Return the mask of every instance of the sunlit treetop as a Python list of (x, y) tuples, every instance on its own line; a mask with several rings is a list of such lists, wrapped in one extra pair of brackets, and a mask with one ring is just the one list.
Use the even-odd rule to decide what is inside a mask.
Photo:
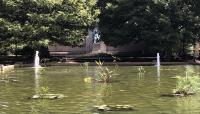
[(0, 43), (5, 44), (12, 44), (13, 42), (26, 45), (38, 47), (42, 43), (48, 44), (48, 42), (54, 42), (66, 45), (81, 45), (87, 34), (87, 30), (98, 22), (98, 16), (100, 12), (96, 5), (97, 0), (0, 0), (0, 31), (5, 31), (0, 33)]

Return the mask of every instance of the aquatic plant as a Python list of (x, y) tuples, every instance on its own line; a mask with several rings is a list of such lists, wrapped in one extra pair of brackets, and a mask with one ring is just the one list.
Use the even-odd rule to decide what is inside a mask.
[(186, 71), (186, 75), (184, 77), (180, 76), (176, 76), (177, 80), (176, 89), (173, 90), (174, 93), (179, 94), (190, 95), (188, 94), (200, 92), (200, 77), (195, 74), (195, 73), (191, 67), (187, 67)]
[(121, 59), (120, 58), (115, 56), (112, 56), (113, 60), (113, 62), (115, 65), (115, 71), (117, 71), (118, 70), (118, 66), (117, 61)]
[(187, 76), (183, 77), (179, 76), (176, 76), (177, 80), (176, 89), (172, 91), (174, 91), (174, 93), (178, 94), (182, 94), (187, 95), (191, 93), (196, 93), (200, 91), (200, 78), (199, 76), (195, 76), (196, 75), (192, 76)]
[(81, 68), (83, 69), (81, 70), (88, 72), (89, 66), (89, 62), (85, 62), (82, 64), (80, 64)]
[(90, 77), (88, 72), (89, 66), (89, 62), (85, 62), (82, 64), (80, 64), (81, 69), (82, 69), (85, 74), (86, 78), (84, 78), (84, 82), (89, 83), (91, 83), (93, 79)]
[(145, 73), (146, 72), (143, 66), (141, 66), (138, 68), (138, 72), (141, 73)]
[(64, 95), (62, 94), (55, 94), (49, 93), (49, 88), (47, 87), (41, 87), (37, 89), (37, 94), (36, 94), (31, 97), (28, 98), (33, 99), (60, 99), (64, 97)]
[(103, 65), (103, 61), (102, 63), (99, 59), (99, 61), (95, 61), (98, 66), (98, 79), (99, 77), (98, 81), (106, 83), (108, 83), (112, 82), (111, 77), (112, 79), (112, 75), (114, 74), (114, 71), (109, 69), (107, 68), (109, 67), (104, 67)]
[(41, 67), (40, 69), (39, 67), (39, 74), (41, 75), (45, 74), (46, 70), (45, 67)]
[(37, 93), (40, 94), (48, 94), (49, 92), (49, 88), (47, 87), (41, 87), (37, 89)]
[(86, 71), (87, 74), (85, 75), (87, 75), (85, 79), (84, 77), (84, 82), (89, 83), (94, 82), (92, 81), (101, 82), (108, 83), (112, 82), (111, 79), (113, 75), (117, 75), (114, 73), (116, 72), (118, 67), (116, 63), (115, 64), (115, 69), (113, 70), (111, 70), (107, 67), (103, 66), (103, 62), (99, 60), (94, 62), (97, 64), (97, 72), (98, 70), (97, 77), (98, 75), (97, 79), (93, 78), (90, 76), (88, 74), (89, 63), (87, 62), (86, 62), (82, 64), (81, 63), (81, 68), (85, 71)]
[(47, 58), (42, 58), (40, 61), (41, 66), (47, 67), (45, 66), (47, 66), (46, 63), (47, 63), (51, 60)]

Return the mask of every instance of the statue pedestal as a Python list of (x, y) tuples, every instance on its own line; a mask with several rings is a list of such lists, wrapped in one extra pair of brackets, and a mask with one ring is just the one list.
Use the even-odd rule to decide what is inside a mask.
[(104, 42), (100, 42), (98, 43), (94, 43), (93, 45), (92, 52), (93, 54), (100, 53), (106, 53), (106, 44), (105, 46)]

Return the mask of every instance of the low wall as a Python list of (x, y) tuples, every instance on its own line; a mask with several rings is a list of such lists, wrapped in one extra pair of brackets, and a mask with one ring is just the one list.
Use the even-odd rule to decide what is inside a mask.
[[(118, 67), (119, 66), (155, 66), (156, 62), (117, 62)], [(42, 65), (42, 67), (46, 67), (57, 66), (81, 66), (79, 65), (84, 63), (76, 62), (48, 62), (50, 63), (46, 63), (45, 66)], [(161, 62), (161, 65), (165, 66), (170, 65), (200, 65), (198, 64), (193, 62), (187, 61), (189, 62)], [(31, 67), (34, 65), (32, 64), (20, 64), (22, 65), (18, 65), (14, 66), (17, 68), (26, 67)], [(117, 64), (113, 62), (104, 62), (104, 66), (114, 66)], [(89, 66), (96, 66), (98, 65), (94, 62), (89, 62)]]
[(49, 52), (51, 56), (62, 56), (75, 55), (84, 54), (88, 54), (93, 53), (91, 54), (106, 53), (110, 54), (123, 53), (133, 53), (134, 55), (134, 52), (141, 51), (144, 47), (145, 44), (142, 42), (137, 43), (133, 42), (131, 42), (128, 44), (122, 46), (114, 47), (105, 45), (104, 42), (100, 42), (95, 44), (91, 39), (87, 39), (85, 45), (84, 43), (83, 47), (75, 47), (65, 46), (57, 44), (51, 45), (53, 46), (48, 46)]
[(14, 65), (6, 65), (8, 66), (1, 65), (0, 68), (0, 72), (3, 73), (4, 73), (14, 70)]
[(53, 46), (48, 46), (49, 52), (51, 56), (64, 56), (72, 54), (85, 54), (86, 52), (86, 51), (85, 47), (74, 47), (59, 45), (58, 44)]

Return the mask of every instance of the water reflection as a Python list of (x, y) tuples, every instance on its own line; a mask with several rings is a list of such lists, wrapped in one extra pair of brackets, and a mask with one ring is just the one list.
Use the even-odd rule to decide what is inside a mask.
[(39, 69), (40, 71), (39, 67), (35, 67), (34, 70), (35, 68), (35, 91), (37, 94), (37, 90), (38, 90), (40, 85), (39, 84), (39, 80), (40, 76)]
[(144, 77), (145, 74), (144, 73), (140, 73), (139, 71), (138, 76), (140, 78)]
[(200, 100), (199, 96), (191, 96), (193, 97), (188, 97), (175, 99), (177, 105), (176, 109), (177, 113), (181, 113), (180, 114), (182, 113), (193, 114), (196, 112), (197, 113), (198, 112), (200, 107), (199, 104), (199, 100)]
[(160, 66), (157, 66), (157, 76), (159, 80), (160, 78)]
[(30, 109), (29, 114), (37, 114), (48, 113), (48, 112), (50, 113), (54, 110), (52, 110), (48, 107), (51, 107), (50, 103), (51, 105), (51, 101), (45, 100), (35, 100), (37, 101), (33, 101), (30, 106)]
[(192, 65), (189, 65), (185, 66), (185, 76), (190, 76), (194, 74), (194, 67), (190, 66)]
[(96, 101), (95, 105), (101, 105), (106, 103), (106, 99), (104, 98), (107, 98), (111, 96), (112, 90), (112, 85), (111, 84), (103, 83), (98, 83), (100, 84), (96, 84), (96, 88), (95, 92), (96, 96)]

